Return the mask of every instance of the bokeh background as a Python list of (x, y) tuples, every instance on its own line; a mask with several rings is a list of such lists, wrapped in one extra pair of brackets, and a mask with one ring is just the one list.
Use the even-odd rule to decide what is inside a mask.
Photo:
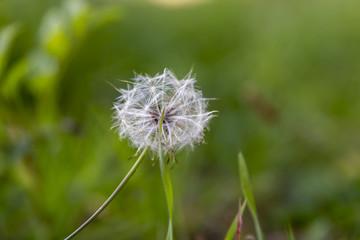
[[(260, 220), (267, 239), (279, 240), (286, 239), (285, 226), (291, 224), (298, 239), (313, 240), (354, 240), (360, 237), (360, 4), (357, 0), (159, 0), (148, 1), (13, 0), (0, 0), (0, 239), (63, 239), (92, 214), (112, 192), (134, 162), (126, 160), (136, 152), (127, 141), (119, 141), (112, 126), (112, 103), (119, 94), (107, 82), (118, 87), (126, 87), (119, 79), (132, 79), (134, 71), (153, 75), (168, 67), (180, 78), (193, 69), (205, 97), (219, 98), (210, 102), (209, 108), (219, 110), (218, 117), (212, 120), (205, 144), (177, 156), (179, 162), (171, 171), (174, 186), (175, 208), (175, 234), (178, 239), (212, 240), (223, 239), (237, 211), (240, 188), (236, 154), (241, 150), (245, 155), (253, 184)], [(77, 239), (164, 239), (167, 227), (167, 209), (158, 165), (154, 166), (148, 156), (125, 188), (98, 219), (79, 235)], [(244, 234), (255, 234), (250, 214), (244, 213)]]

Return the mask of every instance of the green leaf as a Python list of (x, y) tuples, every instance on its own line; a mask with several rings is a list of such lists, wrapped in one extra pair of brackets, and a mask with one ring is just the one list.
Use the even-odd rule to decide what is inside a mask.
[(26, 78), (25, 77), (27, 73), (28, 67), (28, 63), (27, 58), (23, 58), (15, 63), (8, 71), (4, 79), (3, 85), (1, 86), (0, 91), (1, 95), (8, 99), (16, 97), (19, 92), (19, 90), (22, 80)]
[(252, 185), (250, 179), (247, 167), (246, 162), (242, 154), (243, 153), (239, 153), (238, 158), (239, 169), (240, 175), (240, 179), (242, 190), (246, 200), (248, 201), (249, 208), (254, 222), (256, 231), (257, 237), (258, 240), (264, 240), (264, 236), (263, 236), (259, 220), (258, 219), (255, 202), (252, 189)]
[(52, 9), (47, 12), (43, 19), (42, 23), (40, 27), (39, 35), (41, 48), (50, 54), (54, 56), (59, 60), (63, 60), (68, 54), (70, 50), (71, 44), (69, 33), (67, 18), (66, 14), (60, 9)]
[(290, 240), (296, 240), (296, 239), (291, 226), (292, 225), (288, 224), (287, 227), (286, 227), (289, 239)]
[(86, 34), (88, 30), (89, 21), (90, 15), (92, 9), (91, 8), (87, 2), (82, 0), (69, 0), (65, 2), (65, 8), (67, 11), (74, 36), (79, 39), (83, 38)]
[(239, 215), (237, 214), (234, 219), (225, 237), (225, 240), (233, 240), (236, 232), (237, 224)]
[(16, 22), (7, 26), (0, 30), (0, 77), (1, 77), (5, 68), (7, 61), (8, 56), (11, 48), (12, 43), (19, 31), (19, 26)]
[(39, 50), (33, 52), (28, 56), (29, 70), (29, 74), (30, 78), (28, 82), (30, 88), (35, 94), (39, 94), (50, 93), (56, 88), (57, 84), (59, 69), (60, 67), (58, 62), (55, 57), (51, 55), (46, 52)]
[[(237, 213), (227, 233), (225, 237), (225, 240), (233, 240), (237, 229), (238, 221), (239, 217), (239, 213)], [(240, 212), (241, 216), (242, 216), (246, 207), (247, 202), (246, 198), (241, 206), (241, 208)]]
[(110, 7), (105, 7), (101, 9), (98, 9), (92, 13), (90, 21), (91, 28), (94, 29), (100, 28), (108, 24), (119, 21), (123, 16), (123, 11), (121, 7), (117, 6), (112, 6)]

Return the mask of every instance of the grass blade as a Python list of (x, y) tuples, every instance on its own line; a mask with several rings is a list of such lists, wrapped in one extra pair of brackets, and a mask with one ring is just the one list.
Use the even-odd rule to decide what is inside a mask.
[(246, 198), (239, 208), (239, 211), (235, 217), (225, 237), (225, 240), (233, 240), (236, 232), (237, 232), (238, 228), (239, 219), (239, 213), (241, 218), (241, 216), (242, 216), (246, 207), (247, 202)]
[(289, 240), (296, 240), (296, 239), (291, 226), (289, 223), (286, 228), (288, 234)]
[(238, 158), (239, 169), (240, 175), (240, 179), (242, 190), (246, 200), (248, 201), (248, 205), (254, 222), (256, 231), (257, 239), (260, 240), (264, 240), (264, 238), (258, 218), (256, 208), (255, 202), (252, 189), (252, 184), (251, 184), (246, 162), (242, 154), (243, 153), (239, 153)]

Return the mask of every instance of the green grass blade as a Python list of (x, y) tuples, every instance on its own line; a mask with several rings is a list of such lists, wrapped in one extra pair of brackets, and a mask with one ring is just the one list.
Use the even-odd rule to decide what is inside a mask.
[(296, 239), (291, 226), (289, 223), (286, 228), (287, 230), (289, 240), (296, 240)]
[[(239, 214), (238, 212), (234, 219), (225, 237), (225, 240), (233, 240), (236, 232), (238, 223)], [(241, 208), (240, 212), (241, 216), (242, 216), (246, 207), (247, 201), (246, 199), (245, 199), (241, 206)]]
[(225, 240), (233, 240), (235, 235), (237, 226), (238, 220), (239, 215), (237, 214), (234, 219), (225, 237)]
[(255, 202), (252, 189), (252, 184), (251, 184), (246, 162), (242, 154), (243, 153), (239, 153), (238, 158), (239, 169), (240, 175), (240, 180), (243, 193), (248, 202), (249, 207), (255, 226), (257, 238), (259, 240), (264, 240), (264, 237), (261, 228), (260, 223), (258, 219)]

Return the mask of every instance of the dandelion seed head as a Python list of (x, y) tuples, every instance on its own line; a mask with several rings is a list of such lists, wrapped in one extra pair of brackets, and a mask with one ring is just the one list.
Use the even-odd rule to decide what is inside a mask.
[[(163, 74), (158, 74), (153, 77), (146, 75), (136, 74), (132, 83), (128, 83), (127, 89), (118, 89), (121, 95), (117, 98), (113, 108), (115, 112), (113, 125), (117, 130), (121, 139), (128, 138), (138, 150), (148, 147), (156, 153), (160, 142), (165, 152), (171, 151), (176, 152), (188, 146), (192, 148), (194, 145), (203, 142), (204, 131), (208, 126), (209, 120), (214, 117), (213, 112), (206, 111), (209, 98), (203, 98), (201, 91), (196, 89), (194, 85), (196, 81), (190, 73), (183, 79), (177, 79), (175, 75), (168, 69), (164, 69)], [(160, 124), (162, 113), (164, 113), (162, 124)], [(161, 138), (159, 135), (160, 125), (161, 127)]]

